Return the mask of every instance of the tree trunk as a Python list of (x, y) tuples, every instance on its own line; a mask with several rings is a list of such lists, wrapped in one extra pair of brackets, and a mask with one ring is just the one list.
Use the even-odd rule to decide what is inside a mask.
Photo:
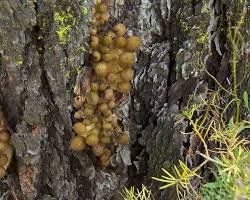
[[(175, 188), (162, 191), (158, 190), (159, 184), (151, 180), (151, 176), (160, 176), (162, 167), (168, 169), (180, 160), (186, 160), (185, 149), (192, 145), (189, 137), (182, 134), (188, 130), (188, 123), (183, 119), (181, 112), (187, 104), (190, 94), (197, 98), (201, 95), (206, 95), (207, 89), (214, 89), (215, 85), (202, 69), (204, 65), (225, 87), (229, 87), (227, 80), (231, 78), (230, 65), (230, 52), (229, 43), (226, 38), (227, 18), (226, 14), (229, 9), (237, 7), (236, 3), (220, 0), (203, 1), (199, 0), (126, 0), (105, 1), (109, 6), (112, 17), (111, 23), (124, 22), (128, 28), (128, 32), (141, 37), (143, 43), (138, 56), (133, 83), (133, 89), (130, 95), (119, 108), (118, 112), (125, 129), (129, 131), (131, 140), (129, 146), (119, 147), (113, 158), (116, 162), (116, 166), (105, 169), (99, 167), (95, 158), (88, 151), (78, 152), (72, 152), (69, 148), (69, 143), (72, 133), (72, 126), (73, 114), (72, 99), (81, 89), (81, 84), (86, 75), (85, 70), (89, 66), (88, 55), (89, 21), (91, 17), (91, 8), (94, 3), (90, 0), (0, 0), (0, 102), (6, 116), (12, 143), (15, 149), (15, 153), (6, 177), (0, 181), (0, 197), (5, 200), (9, 199), (74, 200), (108, 200), (118, 198), (118, 193), (124, 185), (132, 185), (139, 186), (143, 183), (149, 186), (153, 192), (156, 199), (162, 200), (169, 199), (176, 199)], [(66, 18), (65, 24), (61, 24), (55, 19), (58, 13)], [(250, 93), (249, 74), (244, 84), (244, 89)], [(69, 26), (69, 29), (60, 35), (62, 26)], [(191, 160), (194, 167), (200, 160), (196, 157)], [(249, 44), (247, 45), (245, 58), (249, 58)], [(243, 70), (239, 69), (239, 76)]]

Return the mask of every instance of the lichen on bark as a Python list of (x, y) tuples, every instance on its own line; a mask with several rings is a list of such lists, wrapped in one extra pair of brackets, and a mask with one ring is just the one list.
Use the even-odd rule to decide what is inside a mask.
[[(215, 88), (214, 84), (202, 69), (202, 64), (224, 84), (228, 86), (230, 59), (230, 52), (225, 30), (227, 26), (226, 13), (231, 7), (237, 7), (236, 1), (200, 1), (161, 0), (125, 1), (107, 1), (112, 15), (112, 23), (123, 22), (127, 25), (129, 30), (128, 35), (139, 35), (143, 39), (135, 70), (134, 86), (129, 100), (124, 103), (119, 112), (125, 126), (130, 133), (131, 141), (129, 148), (116, 155), (115, 159), (125, 160), (124, 164), (129, 165), (128, 169), (122, 164), (120, 168), (104, 170), (97, 167), (95, 159), (87, 152), (75, 153), (71, 152), (68, 147), (72, 131), (72, 109), (71, 100), (84, 77), (88, 64), (88, 23), (91, 16), (92, 0), (54, 0), (50, 1), (10, 0), (0, 0), (0, 102), (6, 115), (15, 151), (15, 156), (8, 171), (8, 176), (0, 182), (0, 197), (5, 200), (13, 199), (15, 194), (18, 199), (42, 199), (46, 200), (61, 199), (110, 199), (125, 185), (134, 185), (139, 186), (143, 183), (151, 188), (157, 199), (175, 199), (175, 192), (171, 189), (162, 192), (158, 190), (159, 184), (151, 180), (151, 176), (158, 176), (161, 172), (160, 167), (168, 169), (182, 159), (186, 159), (185, 150), (190, 142), (188, 137), (181, 135), (187, 129), (187, 122), (183, 121), (181, 112), (186, 105), (190, 95), (198, 101), (202, 95), (206, 95), (207, 88)], [(55, 13), (60, 13), (69, 9), (73, 19), (69, 29), (67, 28), (67, 42), (62, 44), (58, 35), (58, 24), (55, 20)], [(241, 87), (250, 93), (249, 74)], [(249, 62), (249, 45), (247, 42), (245, 52), (241, 59)], [(127, 159), (129, 155), (131, 151), (131, 158)], [(249, 38), (249, 34), (244, 37)]]

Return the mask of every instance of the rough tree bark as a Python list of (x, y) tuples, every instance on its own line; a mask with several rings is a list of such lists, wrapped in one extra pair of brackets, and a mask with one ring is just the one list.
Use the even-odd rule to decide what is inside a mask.
[[(127, 184), (138, 186), (142, 183), (147, 184), (155, 194), (155, 198), (161, 200), (176, 199), (174, 190), (158, 191), (159, 184), (151, 181), (150, 177), (159, 175), (161, 167), (169, 168), (179, 160), (186, 158), (184, 149), (190, 145), (189, 138), (183, 136), (181, 132), (185, 132), (188, 126), (187, 122), (182, 120), (181, 111), (186, 105), (189, 95), (194, 95), (198, 98), (206, 93), (207, 89), (214, 87), (202, 69), (201, 60), (213, 74), (227, 86), (226, 78), (230, 78), (230, 51), (226, 35), (226, 13), (230, 6), (237, 6), (236, 3), (220, 0), (203, 1), (199, 0), (122, 0), (106, 1), (109, 5), (112, 16), (112, 23), (122, 21), (128, 26), (129, 32), (140, 36), (143, 42), (135, 69), (136, 73), (133, 83), (134, 87), (129, 99), (118, 109), (125, 128), (130, 132), (131, 142), (129, 146), (120, 148), (114, 158), (120, 163), (117, 167), (104, 170), (98, 166), (95, 159), (87, 151), (76, 153), (69, 150), (69, 142), (72, 132), (72, 108), (71, 104), (74, 92), (78, 92), (79, 84), (84, 78), (84, 70), (88, 65), (88, 23), (91, 16), (90, 10), (93, 5), (92, 0), (0, 0), (0, 102), (4, 108), (15, 151), (15, 155), (9, 168), (7, 177), (0, 182), (0, 199), (16, 199), (63, 200), (108, 200), (118, 198), (116, 194), (121, 187)], [(66, 35), (66, 43), (58, 35), (59, 24), (55, 21), (55, 13), (71, 16), (67, 18), (70, 28)], [(244, 88), (250, 92), (250, 84), (245, 80)], [(193, 165), (200, 160), (193, 158)], [(131, 154), (131, 163), (129, 158)]]

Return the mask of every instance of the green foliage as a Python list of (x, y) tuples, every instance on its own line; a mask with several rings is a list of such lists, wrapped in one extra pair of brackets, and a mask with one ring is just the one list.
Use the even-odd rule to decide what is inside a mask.
[[(226, 88), (212, 75), (203, 67), (208, 74), (217, 84), (219, 88), (217, 91), (208, 91), (207, 97), (203, 99), (201, 103), (189, 105), (187, 110), (183, 111), (183, 114), (188, 121), (192, 129), (191, 136), (198, 138), (203, 145), (204, 149), (203, 153), (197, 152), (205, 159), (199, 166), (189, 169), (185, 164), (180, 161), (181, 170), (180, 172), (175, 165), (173, 174), (163, 168), (163, 171), (167, 176), (162, 175), (160, 179), (153, 177), (153, 179), (165, 184), (159, 188), (164, 189), (172, 186), (176, 186), (176, 190), (179, 199), (186, 199), (187, 195), (193, 199), (212, 200), (234, 200), (239, 199), (246, 200), (250, 199), (250, 151), (246, 148), (250, 142), (243, 137), (243, 132), (250, 128), (250, 122), (243, 118), (240, 114), (241, 107), (245, 107), (250, 113), (249, 105), (248, 94), (245, 90), (241, 99), (239, 95), (239, 89), (247, 74), (239, 82), (237, 79), (237, 70), (241, 53), (245, 43), (241, 33), (241, 28), (244, 24), (246, 13), (246, 1), (239, 0), (237, 10), (240, 13), (237, 20), (234, 19), (234, 25), (230, 24), (228, 30), (228, 40), (231, 45), (231, 68), (233, 84), (231, 89)], [(212, 163), (212, 171), (214, 175), (214, 181), (208, 182), (201, 185), (200, 191), (194, 191), (191, 184), (191, 180), (197, 176), (203, 167), (208, 168), (207, 163)], [(209, 149), (209, 143), (216, 144), (216, 148)], [(233, 110), (228, 117), (228, 109)], [(229, 98), (229, 101), (226, 105), (225, 103)], [(228, 18), (230, 23), (231, 18)]]
[(179, 161), (180, 171), (174, 164), (174, 171), (173, 175), (166, 170), (162, 168), (162, 171), (167, 175), (162, 175), (161, 178), (153, 177), (151, 178), (153, 179), (160, 182), (165, 184), (158, 189), (165, 189), (171, 186), (175, 186), (179, 198), (181, 199), (183, 196), (183, 192), (187, 191), (190, 195), (191, 194), (189, 190), (191, 184), (190, 183), (191, 178), (192, 178), (195, 176), (199, 177), (198, 176), (195, 172), (189, 169), (186, 164), (181, 161)]
[(124, 200), (153, 200), (153, 197), (151, 191), (147, 189), (144, 185), (142, 185), (142, 189), (141, 190), (137, 189), (136, 189), (133, 187), (132, 187), (129, 189), (126, 188), (126, 187), (123, 189), (121, 194)]
[(202, 186), (201, 191), (200, 191), (202, 199), (207, 200), (219, 200), (228, 199), (232, 199), (232, 195), (228, 189), (225, 185), (225, 183), (220, 176), (220, 178), (217, 177), (215, 182), (210, 182), (203, 185)]
[[(249, 141), (241, 137), (242, 132), (250, 128), (250, 121), (240, 120), (235, 123), (233, 116), (226, 125), (223, 111), (226, 110), (219, 106), (223, 104), (223, 97), (220, 96), (218, 91), (216, 92), (211, 92), (201, 105), (193, 104), (190, 109), (183, 112), (184, 116), (188, 119), (192, 128), (192, 134), (200, 139), (203, 144), (204, 149), (204, 153), (198, 153), (204, 158), (204, 162), (193, 169), (189, 169), (184, 163), (180, 161), (180, 166), (181, 170), (178, 170), (176, 166), (173, 167), (175, 173), (171, 173), (163, 168), (165, 175), (160, 178), (153, 177), (153, 179), (165, 184), (159, 188), (164, 189), (172, 186), (176, 186), (176, 190), (179, 199), (185, 199), (186, 196), (193, 196), (193, 198), (198, 198), (211, 200), (238, 199), (243, 198), (250, 199), (250, 151), (244, 147), (249, 144)], [(216, 178), (214, 182), (210, 182), (202, 185), (200, 193), (192, 188), (191, 180), (196, 177), (202, 167), (206, 165), (209, 162), (213, 163), (214, 168), (212, 170)], [(208, 141), (217, 144), (217, 148), (212, 150), (208, 149)], [(202, 114), (194, 119), (194, 113), (200, 113)], [(212, 151), (216, 156), (216, 157), (210, 155)]]
[(250, 199), (250, 153), (241, 147), (233, 149), (230, 159), (223, 155), (219, 158), (215, 158), (218, 164), (216, 165), (217, 169), (215, 176), (216, 177), (214, 182), (210, 182), (202, 185), (200, 192), (202, 199), (216, 200), (229, 199), (227, 200), (242, 199)]

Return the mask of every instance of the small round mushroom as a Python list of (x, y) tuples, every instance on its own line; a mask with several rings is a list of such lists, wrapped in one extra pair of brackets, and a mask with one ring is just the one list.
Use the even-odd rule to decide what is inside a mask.
[(101, 60), (101, 55), (99, 51), (94, 51), (91, 56), (94, 62), (95, 61), (96, 62)]
[(103, 122), (103, 130), (112, 130), (112, 124), (108, 122)]
[(86, 128), (86, 124), (85, 126), (82, 122), (78, 122), (73, 125), (73, 129), (77, 135), (84, 137), (87, 137), (88, 135), (87, 129)]
[(112, 83), (117, 82), (115, 81), (119, 78), (118, 77), (117, 75), (113, 73), (109, 73), (107, 77), (107, 81), (108, 83)]
[(124, 83), (119, 83), (118, 88), (120, 92), (125, 94), (129, 93), (130, 89), (131, 91), (131, 87), (132, 87), (130, 82), (122, 82)]
[(130, 67), (134, 64), (135, 60), (135, 58), (133, 54), (134, 53), (129, 52), (125, 52), (121, 54), (119, 58), (119, 62), (121, 66), (121, 67), (125, 68)]
[(125, 37), (120, 36), (118, 37), (114, 40), (114, 43), (116, 47), (122, 49), (120, 48), (124, 48), (126, 44), (126, 41)]
[(110, 36), (105, 36), (103, 37), (103, 41), (102, 41), (104, 46), (110, 46), (113, 42), (112, 37)]
[(97, 92), (99, 89), (99, 84), (94, 82), (95, 83), (91, 83), (91, 89), (93, 92)]
[(119, 36), (123, 36), (125, 34), (126, 30), (126, 26), (124, 24), (120, 23), (116, 24), (113, 28), (114, 32)]
[(98, 144), (99, 140), (98, 135), (96, 134), (90, 134), (86, 139), (86, 143), (90, 146), (94, 146), (94, 145)]
[(80, 151), (84, 149), (86, 146), (86, 144), (84, 138), (80, 136), (75, 136), (77, 137), (72, 138), (70, 146), (71, 146), (72, 150), (76, 151)]
[(5, 131), (4, 131), (0, 133), (0, 141), (8, 143), (6, 142), (8, 142), (10, 138), (9, 134)]
[(96, 35), (97, 33), (97, 28), (95, 27), (91, 27), (90, 30), (90, 35)]
[(129, 136), (126, 134), (121, 134), (123, 135), (119, 135), (117, 139), (117, 143), (121, 144), (125, 145), (123, 144), (128, 144), (129, 142)]
[(104, 98), (107, 100), (111, 100), (114, 96), (113, 90), (109, 88), (110, 89), (106, 89), (104, 92)]
[(99, 62), (94, 68), (95, 72), (98, 77), (105, 77), (107, 75), (108, 71), (107, 64), (104, 62)]
[(88, 104), (93, 105), (97, 105), (99, 102), (99, 97), (97, 92), (91, 92), (86, 95), (86, 99), (88, 103)]
[(108, 9), (106, 5), (102, 3), (98, 5), (97, 8), (98, 12), (103, 13), (107, 12)]
[(96, 36), (91, 36), (90, 39), (90, 45), (92, 49), (94, 49), (98, 47), (99, 43), (99, 38)]
[(132, 36), (128, 38), (127, 37), (126, 48), (127, 50), (131, 51), (135, 51), (139, 49), (141, 42), (139, 37), (137, 36)]
[(102, 136), (101, 138), (101, 142), (105, 144), (110, 144), (111, 142), (111, 137), (107, 136)]
[(113, 60), (112, 54), (108, 53), (107, 53), (102, 56), (102, 60), (106, 62), (109, 62)]
[(120, 73), (121, 80), (122, 79), (124, 81), (128, 82), (132, 80), (134, 75), (134, 71), (131, 69), (127, 69), (123, 71)]
[(98, 110), (103, 113), (107, 112), (109, 109), (107, 104), (105, 103), (103, 103), (98, 106)]
[(113, 100), (108, 101), (108, 104), (107, 104), (110, 109), (113, 109), (116, 105), (115, 101)]

